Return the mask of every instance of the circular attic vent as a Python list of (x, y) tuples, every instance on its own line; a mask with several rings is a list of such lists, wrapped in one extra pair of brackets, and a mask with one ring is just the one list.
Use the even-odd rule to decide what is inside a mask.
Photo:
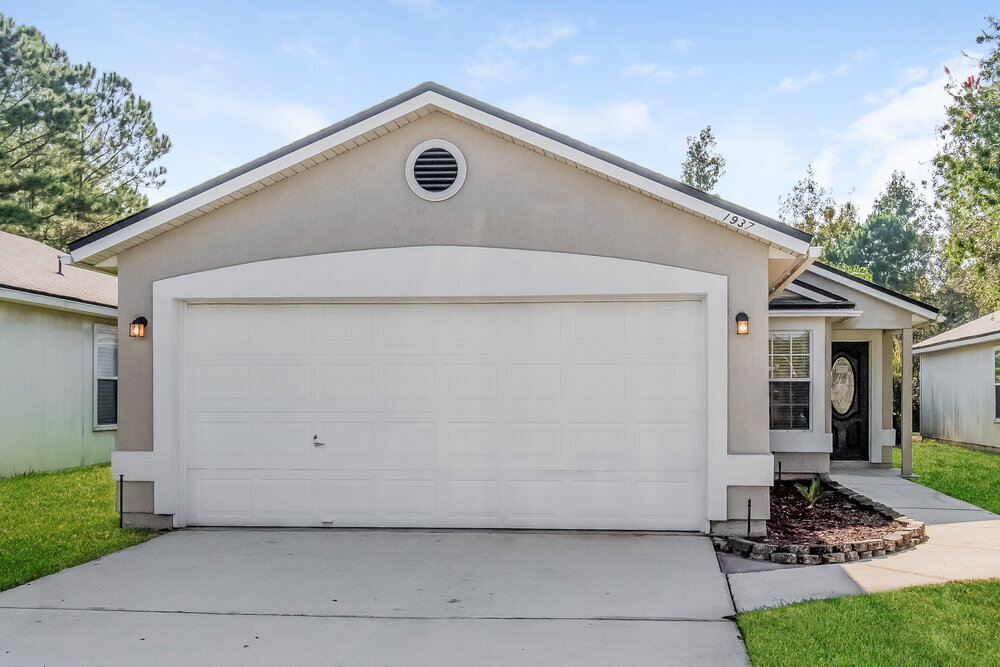
[(454, 195), (461, 187), (466, 177), (466, 165), (464, 157), (456, 146), (444, 140), (430, 140), (420, 144), (410, 153), (406, 166), (406, 179), (413, 192), (422, 198), (431, 201), (442, 201)]

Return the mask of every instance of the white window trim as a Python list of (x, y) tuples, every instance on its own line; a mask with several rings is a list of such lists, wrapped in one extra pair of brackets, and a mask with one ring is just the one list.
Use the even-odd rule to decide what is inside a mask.
[(1000, 381), (997, 380), (997, 355), (1000, 354), (1000, 346), (995, 346), (993, 350), (992, 360), (993, 364), (993, 381), (994, 391), (993, 395), (994, 407), (994, 416), (993, 423), (1000, 424), (1000, 414), (997, 413), (996, 396), (996, 387), (1000, 385)]
[[(98, 424), (98, 383), (99, 379), (112, 379), (110, 378), (100, 378), (98, 374), (98, 338), (101, 333), (114, 335), (116, 340), (116, 354), (117, 356), (118, 336), (118, 331), (116, 326), (94, 323), (93, 326), (93, 342), (92, 340), (93, 351), (92, 368), (93, 372), (92, 395), (92, 430), (97, 431), (106, 431), (117, 430), (118, 424)], [(117, 392), (118, 374), (114, 377)], [(117, 395), (116, 397), (116, 414), (117, 412)]]
[(808, 433), (813, 431), (815, 417), (814, 394), (814, 375), (815, 347), (814, 343), (815, 335), (813, 331), (807, 328), (795, 329), (775, 329), (771, 328), (768, 332), (769, 336), (773, 333), (807, 333), (809, 337), (809, 378), (775, 378), (771, 376), (770, 369), (771, 357), (770, 344), (768, 351), (768, 364), (769, 368), (768, 377), (769, 396), (768, 409), (768, 420), (770, 426), (770, 385), (772, 381), (789, 382), (800, 382), (809, 383), (808, 405), (809, 409), (809, 424), (806, 428), (790, 429), (768, 429), (773, 433)]

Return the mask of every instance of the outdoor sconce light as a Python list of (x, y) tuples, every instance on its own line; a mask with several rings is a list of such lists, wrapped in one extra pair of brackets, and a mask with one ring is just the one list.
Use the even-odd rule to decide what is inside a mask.
[(736, 333), (739, 335), (744, 335), (749, 333), (749, 319), (747, 314), (741, 311), (736, 316)]
[(144, 337), (145, 332), (145, 328), (148, 324), (147, 318), (143, 316), (138, 316), (129, 324), (129, 337)]

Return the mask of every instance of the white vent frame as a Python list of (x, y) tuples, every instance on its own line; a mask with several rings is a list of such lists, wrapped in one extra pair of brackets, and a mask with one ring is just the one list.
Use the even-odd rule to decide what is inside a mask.
[[(447, 200), (458, 192), (464, 184), (467, 173), (467, 165), (464, 155), (459, 148), (450, 142), (440, 139), (431, 139), (421, 143), (412, 150), (407, 159), (405, 169), (406, 180), (411, 190), (419, 197), (425, 200), (434, 202)], [(435, 192), (425, 190), (416, 180), (414, 173), (414, 168), (417, 158), (425, 151), (434, 148), (440, 148), (446, 150), (455, 158), (458, 168), (457, 178), (447, 189)]]

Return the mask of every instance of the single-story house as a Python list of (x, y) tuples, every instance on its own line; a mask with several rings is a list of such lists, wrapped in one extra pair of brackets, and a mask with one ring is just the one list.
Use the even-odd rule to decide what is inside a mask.
[(914, 346), (914, 353), (920, 356), (920, 414), (921, 432), (924, 436), (959, 444), (1000, 449), (1000, 310), (928, 339)]
[(569, 528), (744, 531), (749, 507), (752, 530), (762, 532), (777, 462), (787, 471), (826, 471), (831, 457), (880, 463), (891, 443), (890, 339), (899, 332), (907, 356), (913, 328), (937, 317), (934, 308), (814, 262), (819, 253), (810, 235), (434, 83), (427, 83), (70, 244), (74, 262), (120, 276), (120, 303), (128, 313), (149, 319), (145, 337), (129, 338), (121, 350), (121, 417), (112, 468), (124, 477), (126, 522), (156, 527), (207, 525)]
[(114, 448), (117, 417), (117, 281), (116, 277), (62, 264), (60, 251), (33, 240), (0, 231), (0, 435), (0, 476), (107, 462)]

